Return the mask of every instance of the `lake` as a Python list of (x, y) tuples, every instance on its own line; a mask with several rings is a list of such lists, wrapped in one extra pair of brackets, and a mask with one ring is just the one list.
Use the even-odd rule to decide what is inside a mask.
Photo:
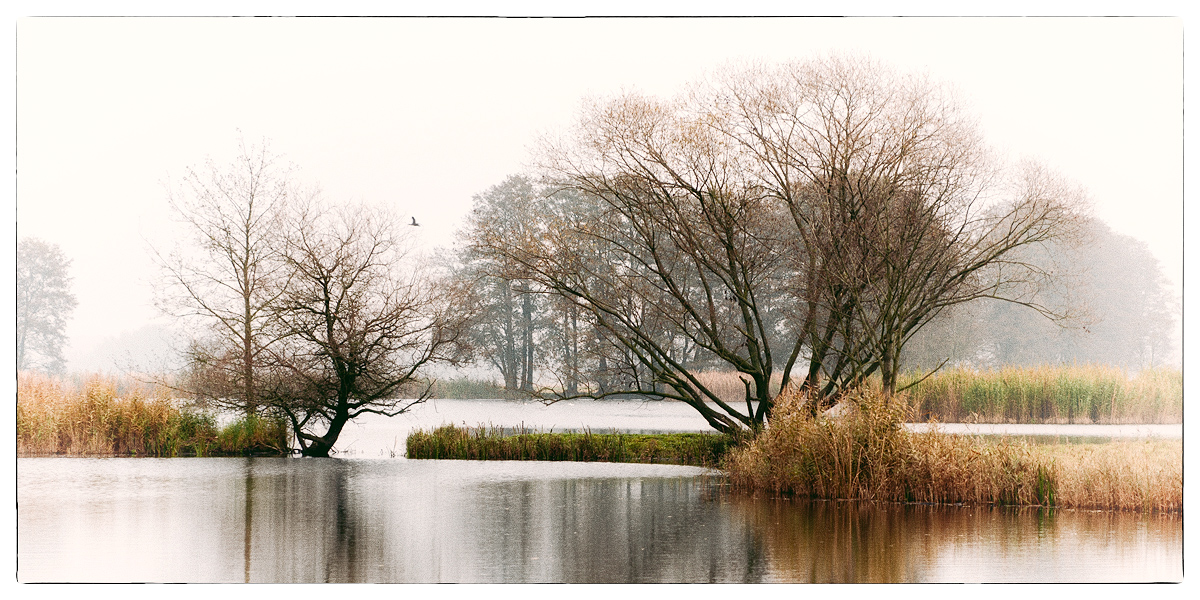
[(20, 458), (17, 463), (19, 581), (130, 582), (773, 582), (1178, 581), (1182, 579), (1182, 517), (1108, 512), (802, 501), (749, 496), (729, 491), (719, 473), (693, 467), (664, 465), (406, 460), (403, 456), (404, 438), (411, 429), (447, 423), (604, 431), (690, 431), (707, 429), (702, 419), (683, 404), (660, 402), (581, 402), (550, 406), (505, 402), (437, 400), (393, 419), (371, 419), (347, 428), (336, 458), (187, 458), (167, 459)]

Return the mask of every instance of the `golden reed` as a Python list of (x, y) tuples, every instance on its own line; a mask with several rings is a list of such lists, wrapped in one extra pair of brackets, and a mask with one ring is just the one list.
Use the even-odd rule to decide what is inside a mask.
[(49, 455), (88, 456), (170, 456), (207, 454), (217, 435), (215, 424), (211, 416), (182, 410), (168, 398), (166, 392), (151, 385), (95, 375), (72, 380), (66, 380), (28, 372), (18, 374), (17, 424), (18, 454), (25, 456)]
[(900, 425), (911, 418), (912, 410), (903, 394), (889, 399), (872, 390), (853, 391), (844, 401), (852, 408), (838, 417), (810, 416), (803, 407), (804, 397), (790, 388), (781, 396), (768, 428), (746, 446), (731, 450), (725, 463), (732, 483), (739, 488), (819, 498), (911, 502), (1070, 507), (1154, 511), (1182, 511), (1182, 444), (1178, 442), (1132, 442), (1092, 445), (1036, 445), (1005, 439), (990, 441), (981, 437), (949, 435), (936, 430), (913, 434)]

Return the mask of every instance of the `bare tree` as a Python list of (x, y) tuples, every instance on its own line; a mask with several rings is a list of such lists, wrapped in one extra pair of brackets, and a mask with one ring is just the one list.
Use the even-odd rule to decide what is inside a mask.
[[(632, 392), (689, 402), (718, 430), (758, 429), (773, 407), (772, 375), (779, 369), (787, 386), (797, 365), (807, 365), (801, 385), (812, 393), (813, 407), (835, 403), (843, 391), (880, 372), (887, 389), (894, 392), (902, 347), (928, 321), (949, 306), (987, 297), (1026, 303), (1055, 316), (1028, 296), (1047, 275), (1038, 265), (1020, 260), (1019, 248), (1070, 237), (1078, 220), (1079, 192), (1038, 169), (1006, 170), (992, 165), (971, 120), (962, 114), (948, 91), (919, 77), (899, 75), (868, 61), (838, 58), (730, 72), (671, 102), (630, 94), (588, 105), (572, 137), (546, 142), (544, 166), (551, 180), (580, 193), (574, 208), (546, 203), (537, 223), (518, 235), (483, 226), (475, 236), (475, 247), (587, 311), (608, 340), (650, 376), (606, 393)], [(699, 382), (690, 363), (716, 362), (741, 374), (746, 388), (746, 408), (728, 405)], [(693, 356), (681, 354), (680, 340)]]
[(70, 289), (71, 278), (68, 271), (71, 261), (65, 257), (58, 246), (33, 238), (23, 238), (17, 246), (17, 278), (16, 353), (18, 370), (41, 369), (51, 372), (61, 372), (66, 365), (62, 347), (66, 344), (65, 326), (78, 302)]
[(170, 203), (188, 236), (168, 252), (153, 251), (162, 271), (159, 304), (168, 313), (187, 320), (202, 330), (189, 352), (190, 391), (207, 400), (255, 414), (260, 405), (257, 375), (267, 351), (274, 341), (266, 334), (284, 275), (279, 232), (283, 211), (296, 193), (289, 171), (265, 145), (247, 148), (243, 143), (238, 157), (229, 165), (219, 166), (210, 159), (203, 168), (189, 168), (178, 188), (171, 190)]
[[(782, 263), (778, 250), (789, 243), (777, 235), (781, 215), (757, 189), (747, 186), (744, 171), (725, 146), (728, 140), (679, 113), (671, 104), (628, 95), (613, 102), (590, 107), (575, 141), (551, 149), (551, 170), (564, 184), (581, 192), (576, 201), (557, 210), (547, 201), (540, 224), (521, 236), (485, 229), (477, 237), (478, 251), (493, 254), (529, 273), (529, 277), (587, 310), (617, 354), (609, 354), (609, 362), (624, 365), (624, 383), (604, 394), (639, 394), (685, 401), (698, 410), (717, 430), (730, 431), (760, 425), (774, 402), (768, 388), (775, 362), (772, 357), (773, 317), (766, 309), (777, 291), (771, 282)], [(729, 405), (695, 377), (680, 345), (729, 365), (746, 376), (746, 407)]]
[(901, 349), (914, 334), (945, 308), (981, 298), (995, 298), (1025, 304), (1054, 319), (1067, 316), (1064, 311), (1035, 303), (1034, 293), (1050, 275), (1040, 265), (1022, 259), (1024, 246), (1076, 239), (1081, 221), (1082, 193), (1034, 164), (999, 169), (989, 158), (972, 119), (963, 113), (949, 92), (922, 77), (897, 74), (870, 61), (837, 57), (776, 68), (761, 68), (733, 74), (703, 99), (719, 109), (718, 127), (743, 145), (764, 189), (788, 207), (806, 260), (799, 297), (807, 306), (804, 326), (809, 366), (804, 382), (825, 404), (874, 373), (880, 373), (886, 391), (895, 392)]
[(299, 206), (289, 220), (283, 253), (288, 275), (274, 302), (273, 338), (280, 340), (268, 348), (271, 359), (271, 381), (261, 400), (287, 417), (304, 456), (328, 456), (345, 424), (362, 414), (398, 415), (429, 396), (430, 384), (425, 384), (414, 400), (401, 400), (402, 393), (422, 384), (422, 369), (437, 362), (452, 362), (458, 358), (471, 309), (465, 296), (413, 263), (390, 215), (362, 207), (328, 208), (314, 202)]

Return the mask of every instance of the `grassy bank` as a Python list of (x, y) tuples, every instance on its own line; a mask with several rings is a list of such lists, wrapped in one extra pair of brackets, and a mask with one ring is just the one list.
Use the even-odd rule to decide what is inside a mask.
[(212, 414), (186, 409), (170, 399), (165, 390), (135, 381), (102, 376), (55, 378), (33, 373), (20, 373), (18, 377), (17, 422), (18, 454), (24, 456), (150, 456), (159, 457), (241, 455), (251, 453), (279, 453), (287, 450), (287, 431), (283, 423), (271, 419), (243, 418), (219, 429)]
[(939, 432), (909, 433), (899, 425), (910, 417), (911, 410), (898, 398), (889, 403), (873, 392), (861, 392), (849, 400), (856, 408), (841, 418), (811, 417), (801, 408), (801, 398), (785, 393), (767, 430), (746, 446), (731, 450), (725, 463), (732, 483), (739, 488), (820, 498), (910, 502), (955, 503), (1165, 511), (1182, 511), (1182, 443), (1177, 441), (1129, 442), (1083, 446), (1045, 445), (944, 434)]
[[(1181, 371), (1173, 369), (1144, 370), (1132, 377), (1118, 367), (1094, 366), (1071, 366), (1015, 367), (986, 371), (958, 369), (937, 373), (908, 391), (918, 419), (946, 422), (1084, 423), (1181, 423), (1183, 411), (1183, 379)], [(912, 378), (899, 384), (905, 386)]]
[(406, 441), (407, 457), (412, 459), (523, 460), (627, 462), (638, 463), (664, 463), (716, 467), (734, 442), (730, 437), (713, 434), (686, 433), (670, 434), (572, 433), (510, 432), (494, 427), (457, 427), (448, 424), (430, 432), (422, 430), (410, 434)]

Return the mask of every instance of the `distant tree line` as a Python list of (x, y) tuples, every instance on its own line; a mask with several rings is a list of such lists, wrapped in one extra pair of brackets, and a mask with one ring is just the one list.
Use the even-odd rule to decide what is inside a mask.
[(1039, 291), (1047, 303), (1075, 305), (1076, 317), (1066, 324), (1052, 321), (1014, 304), (987, 300), (947, 312), (931, 322), (906, 348), (905, 362), (915, 369), (930, 369), (947, 360), (955, 365), (989, 369), (1004, 365), (1099, 364), (1118, 366), (1133, 371), (1156, 367), (1181, 365), (1173, 335), (1179, 332), (1179, 301), (1158, 262), (1145, 243), (1116, 232), (1100, 221), (1087, 221), (1083, 244), (1068, 248), (1045, 246), (1034, 260), (1054, 266), (1058, 284)]

